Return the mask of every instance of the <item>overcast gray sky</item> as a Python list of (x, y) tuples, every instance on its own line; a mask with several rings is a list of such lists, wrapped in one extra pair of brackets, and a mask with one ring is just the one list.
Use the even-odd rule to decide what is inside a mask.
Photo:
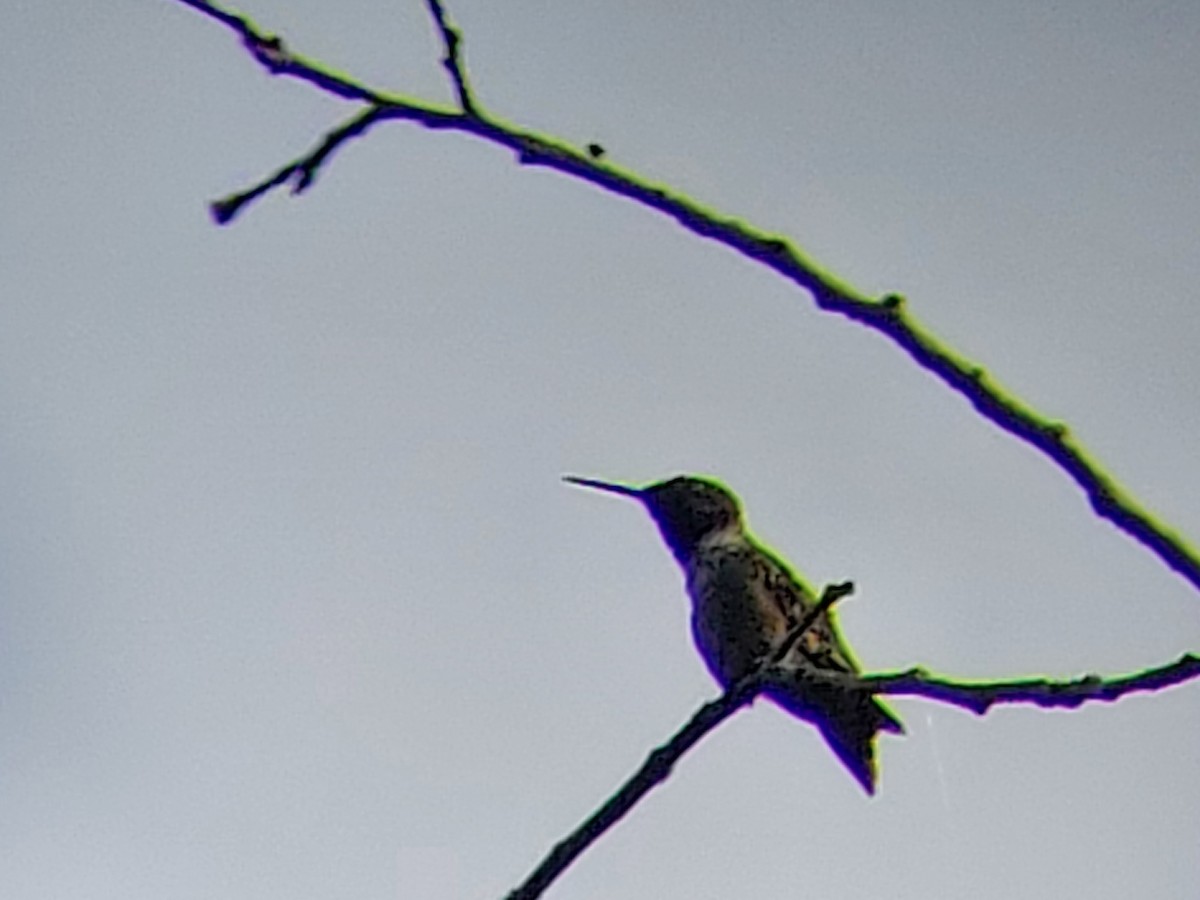
[[(787, 282), (651, 212), (467, 138), (393, 123), (343, 151), (307, 197), (272, 196), (220, 230), (205, 207), (304, 151), (352, 109), (297, 82), (267, 77), (227, 32), (175, 2), (9, 3), (0, 45), (0, 761), (0, 895), (7, 899), (499, 898), (716, 689), (691, 646), (681, 580), (647, 517), (635, 505), (561, 485), (564, 472), (640, 482), (689, 471), (716, 474), (742, 495), (755, 530), (815, 581), (855, 580), (841, 622), (868, 669), (921, 665), (964, 678), (1128, 672), (1200, 648), (1200, 596), (1144, 550), (1092, 515), (1080, 493), (1046, 460), (998, 431), (881, 337), (823, 313)], [(1044, 413), (1059, 417), (1130, 490), (1183, 534), (1200, 539), (1200, 253), (1200, 6), (1190, 2), (600, 3), (452, 1), (481, 101), (498, 116), (580, 143), (601, 141), (615, 163), (674, 186), (719, 211), (780, 232), (863, 291), (903, 291), (920, 320)], [(919, 700), (895, 701), (909, 736), (883, 739), (880, 795), (867, 800), (811, 728), (762, 703), (727, 723), (551, 890), (555, 900), (616, 897), (1193, 898), (1200, 879), (1200, 686), (1064, 713), (1007, 707), (982, 718)], [(256, 0), (245, 11), (296, 49), (383, 88), (449, 99), (424, 4)]]

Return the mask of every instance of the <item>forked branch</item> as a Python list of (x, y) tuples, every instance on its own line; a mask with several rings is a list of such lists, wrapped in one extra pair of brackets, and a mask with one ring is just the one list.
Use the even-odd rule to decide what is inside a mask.
[[(1078, 485), (1096, 512), (1152, 551), (1161, 561), (1200, 590), (1200, 554), (1133, 500), (1070, 436), (1065, 426), (1040, 415), (1004, 390), (980, 367), (944, 346), (908, 312), (901, 296), (868, 297), (824, 270), (788, 240), (706, 209), (694, 201), (611, 166), (603, 149), (593, 145), (581, 150), (561, 141), (513, 127), (484, 113), (475, 99), (463, 57), (461, 32), (450, 23), (441, 0), (425, 0), (444, 47), (443, 63), (456, 95), (458, 108), (447, 108), (397, 94), (376, 90), (290, 51), (279, 37), (260, 30), (248, 18), (228, 12), (204, 0), (178, 1), (234, 30), (253, 57), (271, 74), (301, 79), (330, 94), (366, 106), (325, 135), (314, 148), (250, 188), (211, 204), (215, 220), (229, 224), (247, 205), (277, 187), (290, 184), (294, 194), (306, 191), (339, 148), (387, 119), (414, 122), (426, 128), (467, 133), (512, 151), (520, 164), (554, 169), (668, 216), (693, 233), (715, 241), (762, 264), (810, 293), (819, 308), (845, 316), (891, 339), (921, 366), (969, 401), (984, 418), (1047, 455)], [(1104, 679), (1094, 675), (1072, 680), (1028, 679), (998, 682), (962, 682), (934, 677), (918, 669), (858, 677), (812, 674), (845, 688), (865, 688), (878, 694), (922, 697), (982, 714), (998, 703), (1024, 703), (1049, 708), (1071, 708), (1089, 701), (1110, 702), (1133, 692), (1156, 691), (1200, 677), (1200, 657), (1189, 654), (1172, 663), (1130, 675)], [(667, 778), (676, 762), (711, 730), (755, 698), (780, 672), (774, 666), (819, 615), (851, 589), (843, 585), (827, 588), (819, 605), (760, 670), (702, 708), (667, 742), (652, 752), (642, 766), (618, 791), (547, 855), (526, 881), (509, 895), (510, 900), (533, 900), (606, 830), (621, 819), (647, 792)]]
[(261, 30), (246, 17), (225, 11), (206, 0), (177, 0), (233, 30), (258, 61), (272, 74), (300, 79), (338, 97), (370, 106), (324, 136), (315, 148), (252, 187), (211, 204), (215, 220), (226, 225), (251, 201), (290, 181), (296, 193), (305, 190), (341, 144), (362, 135), (379, 121), (394, 120), (414, 122), (431, 129), (464, 132), (511, 150), (521, 164), (549, 167), (672, 217), (685, 228), (759, 262), (811, 293), (818, 307), (844, 316), (888, 337), (947, 386), (967, 399), (983, 417), (1048, 456), (1078, 485), (1099, 517), (1105, 518), (1153, 552), (1164, 563), (1200, 590), (1200, 554), (1142, 507), (1073, 440), (1064, 424), (1045, 418), (1001, 388), (984, 369), (944, 346), (910, 314), (901, 296), (868, 297), (821, 268), (788, 240), (709, 210), (690, 199), (610, 166), (607, 155), (512, 127), (483, 113), (474, 100), (462, 55), (461, 33), (450, 25), (441, 0), (427, 0), (446, 51), (443, 61), (458, 95), (459, 109), (448, 109), (405, 96), (374, 90), (288, 50), (280, 38)]
[[(712, 730), (754, 699), (776, 679), (794, 679), (795, 671), (776, 668), (799, 639), (831, 605), (854, 590), (851, 582), (826, 587), (817, 606), (802, 620), (757, 671), (738, 682), (718, 698), (703, 705), (682, 728), (665, 743), (653, 750), (635, 773), (615, 793), (550, 851), (521, 885), (508, 894), (507, 900), (534, 900), (593, 843), (635, 806), (644, 795), (668, 778), (678, 760)], [(814, 671), (810, 677), (842, 689), (866, 688), (878, 694), (921, 697), (961, 707), (982, 716), (995, 704), (1031, 704), (1047, 708), (1074, 708), (1088, 701), (1112, 702), (1130, 693), (1161, 690), (1200, 677), (1200, 656), (1188, 654), (1173, 663), (1131, 675), (1105, 679), (1092, 675), (1072, 680), (1027, 679), (995, 682), (963, 682), (937, 678), (915, 668), (904, 672), (853, 677)]]
[(852, 583), (827, 586), (818, 604), (794, 629), (770, 657), (761, 664), (758, 670), (740, 681), (716, 699), (702, 706), (683, 727), (664, 744), (652, 751), (639, 769), (599, 808), (553, 848), (521, 885), (509, 894), (507, 900), (534, 900), (584, 851), (628, 812), (646, 794), (669, 776), (676, 762), (708, 733), (756, 697), (768, 682), (773, 667), (783, 660), (797, 640), (836, 602), (853, 591)]

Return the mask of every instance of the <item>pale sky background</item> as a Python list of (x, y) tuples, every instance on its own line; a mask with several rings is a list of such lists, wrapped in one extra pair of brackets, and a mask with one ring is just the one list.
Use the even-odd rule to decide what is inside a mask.
[[(787, 282), (653, 213), (468, 138), (391, 123), (342, 153), (307, 197), (273, 196), (221, 230), (205, 206), (303, 152), (353, 109), (298, 82), (267, 77), (225, 30), (175, 2), (15, 3), (0, 35), (0, 894), (6, 900), (499, 898), (716, 690), (691, 646), (681, 580), (649, 520), (635, 505), (561, 485), (564, 472), (641, 482), (688, 471), (716, 474), (741, 494), (757, 532), (816, 581), (855, 580), (841, 622), (869, 670), (921, 664), (963, 678), (1127, 673), (1200, 648), (1200, 595), (1090, 510), (1077, 489), (1045, 459), (997, 430), (880, 336), (821, 312)], [(1061, 418), (1131, 491), (1184, 534), (1200, 540), (1200, 6), (1192, 2), (604, 3), (451, 1), (481, 101), (496, 115), (576, 142), (601, 141), (614, 162), (678, 188), (722, 212), (783, 233), (847, 281), (872, 292), (903, 291), (920, 320), (1042, 411)], [(762, 703), (725, 724), (549, 892), (555, 900), (764, 897), (1194, 899), (1200, 879), (1200, 684), (1064, 714), (1005, 707), (983, 718), (915, 699), (894, 702), (910, 734), (881, 741), (881, 793), (868, 801), (811, 728)], [(450, 96), (423, 3), (254, 0), (245, 11), (296, 49), (379, 86), (439, 100)]]

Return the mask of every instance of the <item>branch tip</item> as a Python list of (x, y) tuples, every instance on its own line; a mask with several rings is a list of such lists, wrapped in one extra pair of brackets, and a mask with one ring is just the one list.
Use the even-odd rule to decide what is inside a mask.
[(221, 200), (211, 202), (209, 206), (210, 215), (217, 225), (226, 225), (236, 216), (237, 212), (241, 205), (241, 201), (236, 198), (226, 198)]

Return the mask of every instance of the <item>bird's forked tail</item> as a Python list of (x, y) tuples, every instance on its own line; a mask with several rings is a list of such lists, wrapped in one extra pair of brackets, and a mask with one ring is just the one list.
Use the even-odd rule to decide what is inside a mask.
[(904, 734), (903, 726), (891, 711), (871, 693), (858, 691), (827, 694), (814, 703), (815, 698), (771, 691), (772, 698), (791, 713), (816, 724), (830, 747), (849, 771), (869, 795), (874, 795), (878, 773), (874, 744), (876, 736), (881, 732)]

